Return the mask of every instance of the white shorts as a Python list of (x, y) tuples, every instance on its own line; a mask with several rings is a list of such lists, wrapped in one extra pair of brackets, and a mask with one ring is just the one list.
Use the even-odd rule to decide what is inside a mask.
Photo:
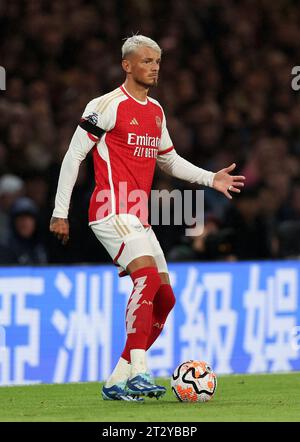
[(152, 256), (155, 260), (159, 273), (168, 273), (167, 265), (164, 254), (154, 232), (151, 227), (144, 227), (139, 219), (135, 216), (131, 214), (121, 214), (113, 216), (107, 220), (90, 225), (91, 228), (97, 238), (105, 248), (111, 257), (114, 263), (119, 269), (119, 276), (123, 276), (127, 275), (126, 269), (130, 262), (139, 257), (144, 256)]

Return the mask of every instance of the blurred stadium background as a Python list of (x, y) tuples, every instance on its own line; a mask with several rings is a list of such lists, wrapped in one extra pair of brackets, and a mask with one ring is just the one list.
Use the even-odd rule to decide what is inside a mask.
[[(8, 243), (11, 254), (1, 252), (0, 263), (32, 264), (47, 263), (109, 262), (106, 252), (100, 247), (87, 226), (87, 209), (90, 194), (93, 188), (93, 173), (91, 160), (84, 163), (74, 192), (70, 217), (73, 241), (65, 249), (49, 237), (48, 228), (61, 162), (79, 118), (87, 102), (121, 84), (124, 78), (120, 63), (120, 48), (123, 38), (137, 32), (148, 35), (157, 40), (164, 50), (159, 87), (153, 93), (165, 107), (169, 130), (179, 153), (196, 164), (211, 170), (217, 170), (234, 161), (238, 166), (238, 171), (247, 176), (247, 190), (231, 204), (215, 191), (206, 191), (206, 212), (210, 220), (207, 229), (214, 237), (207, 250), (203, 241), (193, 240), (187, 250), (179, 237), (183, 232), (179, 227), (155, 229), (167, 255), (172, 260), (193, 259), (259, 259), (300, 256), (299, 218), (300, 214), (300, 94), (291, 89), (291, 69), (300, 61), (300, 14), (297, 2), (285, 0), (271, 1), (227, 1), (223, 0), (175, 1), (120, 0), (116, 1), (28, 1), (1, 2), (1, 64), (7, 71), (7, 90), (0, 95), (0, 173), (0, 229), (3, 246)], [(19, 244), (18, 237), (22, 233), (11, 219), (24, 209), (15, 204), (21, 195), (32, 200), (32, 210), (40, 235), (33, 235), (27, 247)], [(182, 188), (186, 184), (161, 175), (156, 177), (156, 188)]]
[[(93, 98), (109, 91), (121, 84), (124, 78), (120, 64), (122, 39), (138, 32), (156, 40), (164, 50), (159, 85), (151, 94), (164, 106), (170, 133), (179, 154), (201, 167), (215, 171), (236, 161), (238, 173), (247, 176), (247, 188), (231, 202), (214, 191), (205, 189), (205, 231), (201, 237), (185, 238), (183, 226), (161, 226), (154, 229), (169, 261), (188, 262), (192, 264), (171, 264), (178, 301), (174, 330), (189, 317), (191, 327), (177, 338), (179, 343), (198, 330), (205, 342), (199, 299), (184, 305), (180, 300), (187, 283), (179, 279), (188, 274), (191, 282), (203, 277), (200, 287), (213, 287), (208, 278), (214, 271), (219, 285), (228, 288), (220, 302), (226, 325), (239, 324), (233, 332), (233, 342), (249, 308), (262, 314), (261, 328), (268, 327), (268, 331), (255, 331), (243, 351), (248, 352), (241, 365), (222, 361), (220, 350), (207, 353), (224, 372), (245, 371), (251, 372), (300, 369), (299, 349), (280, 358), (288, 340), (287, 334), (300, 323), (299, 283), (300, 229), (300, 92), (292, 90), (292, 68), (300, 63), (300, 13), (298, 1), (288, 0), (163, 0), (112, 0), (18, 1), (0, 2), (0, 65), (6, 69), (6, 90), (0, 92), (0, 281), (0, 315), (3, 327), (13, 326), (14, 303), (5, 290), (20, 294), (20, 286), (8, 289), (8, 279), (29, 284), (27, 305), (33, 310), (38, 304), (31, 294), (46, 294), (39, 304), (43, 329), (39, 338), (30, 338), (32, 346), (17, 375), (10, 364), (2, 358), (2, 383), (22, 383), (39, 378), (34, 368), (57, 357), (56, 374), (49, 369), (43, 381), (92, 380), (103, 379), (115, 361), (124, 335), (110, 335), (115, 348), (107, 347), (107, 362), (105, 366), (78, 370), (74, 366), (68, 376), (65, 359), (73, 347), (67, 342), (58, 355), (59, 335), (63, 336), (67, 329), (67, 312), (82, 308), (73, 305), (68, 297), (75, 286), (78, 294), (84, 284), (98, 272), (105, 287), (112, 287), (124, 295), (112, 302), (121, 324), (125, 306), (123, 298), (129, 284), (116, 280), (111, 267), (70, 268), (63, 265), (84, 263), (97, 264), (110, 263), (109, 257), (94, 237), (87, 224), (87, 208), (93, 185), (93, 165), (90, 157), (83, 163), (73, 194), (70, 214), (71, 240), (64, 248), (48, 232), (61, 161), (86, 103)], [(172, 356), (163, 370), (159, 371), (159, 352), (156, 358), (157, 375), (167, 375), (182, 357), (198, 357), (195, 349)], [(154, 189), (193, 188), (162, 174), (156, 174)], [(12, 331), (11, 345), (22, 342), (22, 329), (31, 323), (20, 312)], [(102, 334), (112, 325), (105, 314), (113, 315), (102, 306)], [(46, 336), (56, 342), (44, 355), (41, 343)], [(167, 335), (160, 340), (168, 351), (173, 336)], [(59, 298), (70, 304), (61, 306), (64, 317), (56, 309)], [(43, 322), (50, 311), (54, 316), (52, 324)], [(196, 305), (200, 316), (194, 319), (189, 316)], [(205, 310), (203, 320), (210, 322), (210, 313)], [(218, 318), (211, 317), (211, 334)], [(60, 265), (42, 270), (37, 265)], [(232, 280), (221, 279), (224, 272), (232, 276)], [(214, 268), (200, 263), (219, 262)], [(104, 338), (99, 337), (96, 345), (102, 346)], [(233, 305), (237, 316), (229, 316)], [(218, 343), (227, 341), (222, 334)], [(38, 333), (38, 320), (33, 329)], [(177, 353), (175, 343), (171, 354)], [(115, 296), (113, 289), (108, 296)]]

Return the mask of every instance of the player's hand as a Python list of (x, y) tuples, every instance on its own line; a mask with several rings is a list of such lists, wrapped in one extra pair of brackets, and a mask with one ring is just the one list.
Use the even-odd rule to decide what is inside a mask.
[(64, 245), (68, 242), (69, 238), (69, 224), (68, 219), (67, 219), (52, 217), (50, 221), (50, 226), (49, 228), (50, 230), (62, 243)]
[(223, 193), (227, 198), (232, 199), (232, 195), (229, 192), (241, 193), (241, 189), (244, 185), (245, 177), (243, 176), (233, 176), (229, 174), (235, 169), (236, 165), (234, 162), (230, 166), (219, 171), (215, 174), (213, 182), (213, 188)]

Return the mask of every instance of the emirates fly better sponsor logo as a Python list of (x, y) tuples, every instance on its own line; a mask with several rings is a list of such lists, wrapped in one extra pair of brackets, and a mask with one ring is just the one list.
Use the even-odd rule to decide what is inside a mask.
[(158, 149), (160, 145), (161, 139), (160, 137), (154, 137), (150, 136), (146, 133), (145, 135), (138, 135), (134, 133), (128, 133), (128, 137), (127, 144), (135, 147), (133, 154), (134, 156), (138, 157), (153, 158), (157, 158)]

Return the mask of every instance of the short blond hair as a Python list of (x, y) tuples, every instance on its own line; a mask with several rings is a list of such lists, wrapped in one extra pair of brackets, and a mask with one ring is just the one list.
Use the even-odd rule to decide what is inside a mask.
[(126, 58), (127, 55), (133, 52), (139, 48), (139, 47), (146, 46), (151, 48), (157, 51), (161, 54), (162, 51), (159, 45), (153, 40), (145, 36), (141, 35), (134, 35), (134, 36), (127, 38), (122, 46), (122, 59)]

